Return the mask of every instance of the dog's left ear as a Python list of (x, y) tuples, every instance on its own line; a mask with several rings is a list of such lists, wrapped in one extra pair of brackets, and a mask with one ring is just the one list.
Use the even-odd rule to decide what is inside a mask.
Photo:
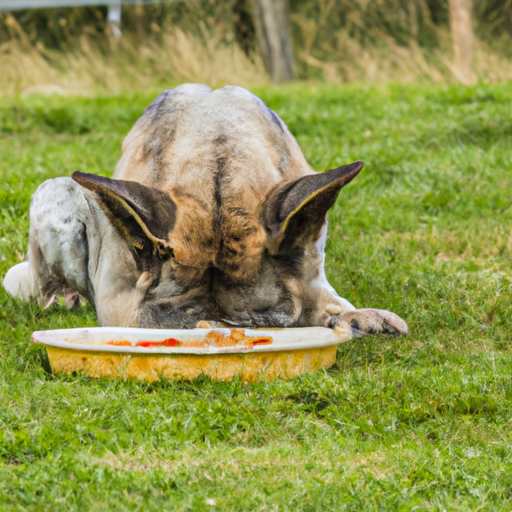
[(276, 255), (291, 251), (303, 242), (312, 238), (317, 238), (325, 222), (328, 210), (333, 206), (342, 187), (349, 183), (362, 170), (363, 162), (354, 163), (329, 170), (323, 173), (316, 173), (280, 184), (271, 191), (261, 206), (260, 218), (267, 232), (266, 246), (271, 255)]
[(72, 174), (72, 178), (82, 186), (96, 193), (100, 204), (122, 236), (138, 249), (143, 249), (151, 246), (161, 252), (172, 252), (168, 239), (170, 233), (174, 227), (176, 216), (176, 205), (169, 196), (160, 190), (145, 186), (133, 181), (117, 180), (76, 171)]

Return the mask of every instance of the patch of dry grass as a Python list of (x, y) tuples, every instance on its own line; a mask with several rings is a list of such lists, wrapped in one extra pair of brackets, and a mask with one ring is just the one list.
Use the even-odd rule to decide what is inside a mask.
[[(96, 92), (118, 93), (124, 91), (159, 88), (181, 82), (203, 82), (215, 87), (229, 83), (245, 86), (261, 86), (270, 83), (257, 50), (247, 55), (237, 42), (232, 4), (208, 4), (211, 16), (205, 13), (206, 1), (191, 0), (187, 5), (183, 17), (164, 17), (166, 10), (178, 9), (169, 5), (154, 12), (141, 6), (126, 7), (127, 28), (121, 40), (117, 40), (106, 27), (99, 11), (94, 22), (80, 15), (79, 9), (70, 10), (69, 23), (65, 13), (47, 15), (51, 22), (48, 30), (61, 42), (52, 48), (44, 46), (42, 38), (30, 32), (29, 25), (10, 13), (0, 13), (0, 26), (3, 36), (0, 40), (0, 95), (9, 95), (37, 93), (90, 95)], [(386, 3), (323, 0), (316, 2), (293, 3), (291, 22), (301, 79), (314, 80), (335, 84), (353, 82), (370, 84), (395, 83), (459, 83), (459, 73), (453, 63), (450, 33), (446, 23), (432, 21), (432, 10), (422, 0), (392, 0)], [(479, 81), (496, 82), (512, 79), (512, 61), (510, 57), (511, 36), (506, 31), (494, 38), (479, 30), (474, 41), (474, 72)], [(485, 26), (486, 21), (475, 20), (476, 24)]]
[(98, 91), (114, 93), (122, 91), (152, 89), (162, 84), (185, 82), (208, 83), (215, 88), (232, 82), (242, 86), (263, 85), (268, 82), (261, 60), (255, 57), (251, 59), (247, 57), (240, 47), (234, 44), (223, 44), (214, 38), (204, 41), (177, 28), (161, 35), (158, 42), (150, 38), (140, 45), (133, 36), (127, 35), (120, 41), (110, 38), (110, 51), (106, 53), (98, 49), (88, 37), (82, 35), (79, 49), (65, 52), (45, 49), (41, 44), (33, 46), (21, 39), (14, 39), (0, 45), (0, 94), (9, 95), (36, 93), (48, 94), (89, 95)]
[[(353, 35), (351, 25), (339, 29), (331, 37), (335, 38), (330, 52), (325, 51), (319, 59), (316, 41), (321, 37), (322, 27), (303, 15), (296, 14), (293, 18), (304, 40), (304, 45), (297, 49), (299, 61), (317, 71), (317, 75), (326, 82), (337, 84), (352, 82), (378, 84), (394, 82), (403, 84), (420, 82), (439, 83), (458, 83), (461, 79), (459, 69), (453, 64), (451, 36), (448, 29), (431, 24), (430, 28), (435, 33), (438, 43), (435, 47), (421, 46), (411, 33), (406, 44), (400, 44), (388, 31), (381, 28), (371, 28), (371, 42)], [(474, 38), (473, 59), (474, 72), (478, 79), (487, 82), (498, 82), (512, 79), (512, 63), (508, 55), (499, 52), (482, 39)]]

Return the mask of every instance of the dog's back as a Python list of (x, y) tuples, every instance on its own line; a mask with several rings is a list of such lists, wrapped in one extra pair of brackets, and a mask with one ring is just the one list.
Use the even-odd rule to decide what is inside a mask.
[(123, 155), (116, 168), (114, 178), (136, 181), (168, 193), (177, 205), (177, 220), (170, 237), (177, 259), (184, 265), (208, 267), (212, 265), (233, 275), (239, 272), (246, 274), (253, 266), (250, 261), (259, 257), (264, 236), (258, 217), (258, 206), (272, 188), (280, 182), (313, 173), (295, 140), (279, 117), (247, 90), (236, 87), (227, 87), (212, 92), (207, 86), (183, 85), (160, 95), (137, 122), (123, 143)]

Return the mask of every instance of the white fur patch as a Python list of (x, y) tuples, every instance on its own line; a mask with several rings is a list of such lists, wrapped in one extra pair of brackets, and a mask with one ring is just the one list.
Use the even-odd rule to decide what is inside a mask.
[(325, 245), (327, 234), (327, 222), (324, 227), (321, 235), (316, 243), (317, 257), (321, 258), (321, 261), (318, 266), (318, 273), (315, 279), (311, 280), (311, 288), (320, 288), (326, 290), (341, 307), (343, 310), (337, 311), (335, 304), (329, 305), (330, 311), (328, 308), (327, 313), (334, 316), (349, 311), (353, 311), (357, 309), (347, 300), (339, 296), (335, 290), (328, 281), (325, 274)]
[(182, 84), (178, 86), (171, 90), (172, 93), (193, 94), (204, 94), (212, 92), (211, 88), (206, 85), (202, 84), (186, 83), (187, 84)]
[(24, 301), (29, 301), (31, 297), (35, 297), (37, 294), (35, 283), (28, 262), (22, 262), (9, 269), (4, 278), (3, 285), (6, 291), (12, 296)]

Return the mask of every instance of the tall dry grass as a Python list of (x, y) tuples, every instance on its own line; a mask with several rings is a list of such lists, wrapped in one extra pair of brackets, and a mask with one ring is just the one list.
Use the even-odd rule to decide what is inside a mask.
[(22, 94), (32, 92), (87, 94), (100, 90), (113, 92), (136, 88), (152, 88), (186, 81), (207, 83), (214, 87), (229, 83), (236, 83), (244, 86), (266, 84), (268, 80), (259, 55), (237, 43), (233, 27), (238, 15), (232, 1), (220, 6), (209, 0), (193, 0), (186, 3), (144, 7), (140, 5), (123, 7), (123, 36), (119, 41), (115, 38), (106, 20), (106, 8), (81, 8), (0, 13), (0, 94)]
[[(34, 91), (86, 94), (97, 91), (115, 91), (137, 88), (156, 88), (162, 85), (188, 81), (204, 82), (216, 87), (229, 82), (243, 85), (261, 85), (268, 82), (257, 48), (248, 0), (189, 0), (185, 2), (149, 7), (135, 6), (123, 8), (123, 37), (119, 42), (111, 33), (105, 19), (105, 8), (65, 9), (0, 13), (0, 94), (22, 94)], [(333, 83), (352, 82), (378, 83), (387, 82), (458, 82), (457, 70), (452, 64), (452, 51), (445, 0), (290, 0), (292, 29), (301, 79), (321, 80)], [(474, 69), (479, 80), (495, 81), (512, 79), (512, 22), (506, 23), (508, 15), (512, 21), (512, 0), (473, 0), (475, 8), (475, 28)]]
[[(296, 44), (296, 51), (303, 76), (313, 76), (326, 81), (337, 83), (352, 81), (369, 83), (392, 82), (406, 83), (419, 81), (436, 82), (459, 82), (458, 69), (452, 64), (452, 45), (449, 31), (447, 1), (425, 0), (323, 0), (312, 2), (293, 1), (292, 19)], [(473, 0), (476, 32), (473, 64), (476, 76), (481, 80), (496, 81), (512, 79), (512, 0)], [(503, 23), (510, 16), (509, 24)]]
[(106, 34), (100, 47), (91, 35), (81, 34), (78, 43), (65, 50), (47, 48), (40, 42), (32, 44), (15, 19), (11, 18), (8, 23), (15, 26), (18, 36), (0, 44), (0, 93), (10, 95), (34, 92), (49, 93), (89, 94), (98, 91), (114, 92), (134, 88), (154, 88), (162, 84), (187, 81), (192, 82), (204, 82), (216, 87), (228, 83), (237, 83), (244, 86), (267, 83), (267, 79), (261, 60), (256, 56), (249, 58), (237, 44), (226, 44), (217, 37), (201, 38), (177, 28), (159, 29), (158, 38), (148, 38), (141, 44), (133, 34), (127, 33), (118, 41), (110, 33)]

